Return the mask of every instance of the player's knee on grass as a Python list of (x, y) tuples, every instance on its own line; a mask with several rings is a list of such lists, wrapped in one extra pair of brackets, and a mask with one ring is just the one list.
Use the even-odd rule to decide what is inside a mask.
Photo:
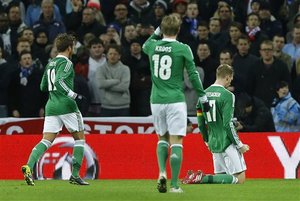
[(241, 172), (241, 173), (234, 174), (234, 176), (238, 179), (238, 183), (236, 184), (243, 184), (244, 183), (246, 179), (245, 172)]

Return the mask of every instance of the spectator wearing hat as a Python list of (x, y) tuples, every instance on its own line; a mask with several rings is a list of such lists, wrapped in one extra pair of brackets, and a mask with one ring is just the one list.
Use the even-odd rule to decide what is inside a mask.
[(106, 26), (106, 22), (101, 10), (101, 5), (99, 0), (90, 0), (88, 1), (86, 6), (93, 9), (94, 10), (95, 18), (101, 25)]
[(272, 113), (275, 126), (276, 132), (299, 132), (300, 130), (300, 106), (298, 102), (292, 97), (290, 92), (289, 91), (289, 87), (287, 82), (281, 81), (283, 82), (278, 83), (276, 89), (277, 97), (274, 99), (271, 110)]
[(119, 25), (112, 23), (108, 25), (106, 30), (106, 34), (109, 36), (110, 44), (114, 44), (121, 45), (121, 41), (120, 36), (121, 27)]
[(148, 20), (148, 21), (152, 26), (156, 28), (156, 27), (160, 26), (162, 19), (167, 13), (168, 8), (167, 3), (163, 0), (156, 0), (154, 4), (153, 5), (153, 17)]
[(106, 27), (102, 25), (96, 20), (95, 15), (95, 11), (94, 9), (90, 7), (87, 7), (83, 9), (82, 19), (81, 24), (78, 28), (76, 32), (80, 42), (82, 43), (83, 42), (83, 38), (86, 33), (92, 33), (97, 37), (102, 34), (106, 32)]
[(150, 102), (149, 103), (150, 98), (151, 88), (151, 77), (149, 59), (142, 51), (142, 46), (141, 41), (135, 39), (131, 41), (129, 54), (122, 56), (122, 62), (129, 67), (131, 80), (130, 81), (130, 91), (131, 101), (130, 106), (131, 116), (147, 116), (151, 115)]
[(175, 13), (180, 14), (178, 15), (182, 18), (185, 16), (187, 8), (188, 3), (187, 0), (174, 0), (172, 6), (172, 13)]
[(149, 1), (145, 0), (133, 0), (129, 3), (129, 7), (128, 8), (130, 16), (129, 16), (132, 21), (137, 24), (138, 23), (142, 23), (146, 22), (146, 20), (152, 17), (152, 7)]

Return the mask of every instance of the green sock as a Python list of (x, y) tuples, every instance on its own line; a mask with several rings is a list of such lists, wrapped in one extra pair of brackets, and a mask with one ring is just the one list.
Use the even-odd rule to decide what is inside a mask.
[(79, 176), (79, 172), (81, 167), (84, 153), (84, 148), (85, 140), (76, 140), (73, 149), (72, 166), (72, 174), (74, 177), (78, 177)]
[(168, 152), (169, 146), (168, 142), (161, 140), (160, 140), (157, 145), (157, 151), (156, 149), (158, 163), (159, 167), (159, 170), (160, 174), (166, 174), (166, 163), (168, 156)]
[(205, 175), (202, 180), (201, 183), (202, 184), (233, 184), (237, 183), (237, 178), (232, 175), (224, 174), (218, 174), (214, 175)]
[(51, 142), (45, 139), (43, 139), (33, 148), (28, 160), (27, 165), (30, 167), (31, 171), (32, 171), (35, 164), (44, 153), (51, 145)]
[(178, 177), (179, 175), (182, 162), (182, 148), (183, 148), (181, 144), (173, 144), (171, 147), (171, 151), (170, 162), (172, 175), (171, 182), (171, 187), (178, 188)]

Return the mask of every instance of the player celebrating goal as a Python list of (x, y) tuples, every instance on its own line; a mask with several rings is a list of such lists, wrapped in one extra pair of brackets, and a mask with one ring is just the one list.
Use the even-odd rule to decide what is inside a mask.
[[(169, 145), (171, 144), (170, 163), (172, 175), (171, 176), (171, 185), (170, 192), (175, 193), (182, 193), (183, 191), (178, 184), (178, 174), (179, 176), (182, 160), (182, 144), (183, 138), (186, 134), (186, 129), (187, 109), (183, 89), (183, 76), (184, 68), (186, 68), (191, 82), (199, 97), (199, 100), (207, 111), (209, 110), (209, 105), (197, 71), (196, 71), (191, 50), (188, 45), (178, 42), (176, 38), (180, 28), (181, 22), (180, 18), (175, 13), (164, 17), (161, 24), (143, 45), (144, 52), (149, 56), (151, 69), (152, 87), (151, 98), (151, 108), (155, 130), (158, 135), (157, 154), (159, 169), (159, 176), (157, 190), (162, 193), (167, 192), (167, 186), (166, 163), (168, 156)], [(163, 39), (159, 41), (161, 33), (163, 34)]]
[(73, 53), (74, 44), (74, 40), (73, 36), (66, 34), (60, 34), (55, 40), (55, 45), (59, 54), (47, 64), (41, 83), (40, 87), (42, 91), (49, 91), (49, 98), (46, 107), (46, 116), (44, 122), (43, 135), (43, 139), (33, 148), (29, 158), (27, 164), (22, 166), (22, 170), (25, 180), (28, 185), (35, 185), (32, 176), (32, 172), (34, 165), (44, 153), (51, 145), (58, 133), (62, 130), (62, 126), (64, 125), (72, 135), (75, 141), (73, 150), (72, 173), (69, 181), (73, 184), (84, 185), (90, 184), (82, 180), (79, 176), (79, 172), (82, 162), (84, 151), (84, 145), (85, 141), (83, 119), (75, 101), (83, 101), (84, 99), (83, 95), (76, 94), (73, 90), (74, 72), (72, 63), (69, 59)]
[[(227, 184), (244, 183), (246, 166), (243, 154), (244, 153), (249, 150), (249, 146), (241, 142), (236, 132), (234, 125), (233, 118), (235, 97), (234, 94), (227, 90), (233, 78), (233, 71), (232, 67), (226, 64), (221, 64), (217, 69), (216, 76), (217, 78), (214, 84), (209, 87), (205, 90), (211, 107), (210, 112), (204, 112), (200, 109), (197, 110), (198, 125), (204, 140), (209, 149), (213, 155), (214, 171), (217, 175), (205, 175), (200, 171), (197, 172), (189, 171), (182, 183), (187, 184), (202, 184), (206, 183)], [(197, 108), (201, 108), (199, 102)]]

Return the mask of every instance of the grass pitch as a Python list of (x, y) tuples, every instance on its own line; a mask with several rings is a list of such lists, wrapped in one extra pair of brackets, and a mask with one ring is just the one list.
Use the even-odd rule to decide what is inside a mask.
[(84, 201), (88, 200), (123, 201), (161, 201), (165, 200), (176, 201), (189, 201), (193, 200), (202, 201), (285, 201), (300, 201), (300, 179), (290, 180), (268, 180), (248, 179), (245, 184), (241, 185), (182, 185), (184, 192), (183, 194), (158, 193), (156, 189), (156, 180), (96, 180), (90, 181), (90, 186), (80, 186), (68, 184), (68, 181), (53, 180), (41, 181), (35, 181), (36, 186), (27, 186), (24, 181), (18, 180), (0, 180), (0, 201), (15, 200), (21, 201), (26, 200), (38, 200), (42, 201), (49, 200), (79, 200)]

